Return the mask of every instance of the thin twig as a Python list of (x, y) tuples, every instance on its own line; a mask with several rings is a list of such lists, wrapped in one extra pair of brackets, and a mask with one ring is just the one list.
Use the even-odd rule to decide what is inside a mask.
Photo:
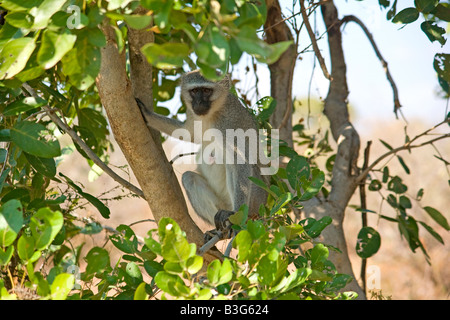
[[(365, 184), (363, 180), (359, 185), (360, 196), (360, 200), (362, 213), (362, 226), (363, 228), (367, 226), (367, 210), (366, 195)], [(362, 286), (365, 293), (366, 293), (366, 275), (367, 259), (363, 257), (361, 267), (360, 274), (362, 282)], [(368, 165), (370, 152), (370, 148), (373, 141), (368, 141), (364, 153), (364, 161), (363, 165), (362, 170), (366, 169)]]
[(380, 161), (389, 156), (397, 153), (400, 151), (404, 150), (408, 150), (421, 147), (429, 144), (433, 144), (435, 142), (446, 138), (450, 138), (450, 133), (446, 134), (444, 134), (438, 137), (422, 143), (415, 145), (411, 145), (411, 141), (402, 146), (391, 150), (388, 152), (384, 154), (377, 159), (369, 166), (356, 178), (355, 182), (359, 184), (367, 175)]
[[(117, 182), (134, 193), (143, 198), (144, 198), (143, 192), (138, 188), (118, 175), (101, 160), (84, 141), (80, 138), (76, 132), (67, 125), (55, 114), (54, 110), (48, 106), (43, 106), (43, 108), (52, 121), (64, 132), (68, 134), (80, 147), (96, 165), (97, 165), (107, 174)], [(23, 86), (27, 92), (29, 92), (33, 97), (38, 98), (38, 96), (34, 89), (26, 83), (23, 83), (22, 87)]]
[[(290, 16), (281, 20), (265, 29), (258, 31), (259, 32), (267, 31), (268, 30), (286, 21), (287, 21), (300, 14), (304, 11), (302, 10), (298, 12), (293, 14)], [(305, 11), (310, 9), (316, 6), (318, 6), (324, 3), (326, 1), (320, 1), (316, 3), (314, 3), (308, 7), (305, 8)]]
[(332, 80), (331, 76), (328, 71), (323, 57), (322, 56), (316, 40), (315, 35), (309, 22), (309, 21), (304, 4), (304, 0), (300, 0), (299, 2), (300, 2), (301, 11), (304, 23), (309, 35), (314, 52), (321, 67), (323, 73), (326, 79), (331, 80)]
[(356, 17), (352, 15), (347, 15), (341, 21), (341, 25), (351, 21), (359, 25), (369, 40), (375, 52), (383, 67), (386, 74), (388, 80), (391, 86), (393, 91), (394, 107), (394, 112), (397, 118), (398, 118), (397, 110), (398, 111), (400, 110), (401, 106), (399, 99), (398, 90), (396, 84), (391, 75), (388, 66), (388, 64), (383, 57), (380, 52), (376, 44), (372, 35), (362, 21)]

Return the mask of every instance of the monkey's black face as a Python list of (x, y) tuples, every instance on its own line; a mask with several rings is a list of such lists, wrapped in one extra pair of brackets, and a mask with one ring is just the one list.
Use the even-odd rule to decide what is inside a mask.
[(213, 93), (213, 89), (206, 87), (197, 87), (190, 90), (189, 93), (192, 99), (192, 107), (195, 114), (199, 115), (203, 115), (207, 114), (211, 106), (211, 102), (210, 99)]

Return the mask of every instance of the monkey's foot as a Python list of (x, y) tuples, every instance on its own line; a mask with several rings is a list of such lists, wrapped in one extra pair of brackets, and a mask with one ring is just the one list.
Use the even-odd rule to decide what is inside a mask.
[(230, 228), (226, 230), (219, 230), (215, 229), (211, 230), (205, 232), (204, 237), (204, 243), (206, 243), (213, 239), (214, 237), (218, 237), (218, 239), (217, 241), (223, 240), (230, 239), (233, 235), (234, 230)]
[(204, 236), (205, 243), (212, 239), (213, 237), (217, 236), (221, 240), (229, 239), (233, 236), (234, 230), (231, 228), (232, 224), (228, 218), (236, 212), (224, 210), (219, 210), (216, 214), (214, 218), (216, 229), (212, 230), (206, 232)]

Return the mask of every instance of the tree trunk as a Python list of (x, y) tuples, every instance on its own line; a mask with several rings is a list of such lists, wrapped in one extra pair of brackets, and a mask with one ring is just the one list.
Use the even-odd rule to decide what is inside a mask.
[[(162, 151), (158, 133), (151, 134), (144, 121), (135, 100), (135, 95), (141, 98), (148, 106), (152, 105), (151, 93), (152, 89), (152, 83), (151, 68), (140, 52), (140, 46), (152, 40), (152, 36), (142, 31), (133, 31), (129, 32), (130, 50), (130, 60), (133, 65), (131, 74), (133, 85), (126, 72), (126, 57), (125, 52), (119, 53), (113, 29), (105, 20), (101, 28), (107, 39), (107, 45), (101, 50), (101, 69), (96, 81), (97, 86), (102, 103), (107, 113), (113, 134), (138, 181), (154, 217), (158, 221), (163, 217), (169, 217), (174, 219), (186, 233), (188, 241), (193, 242), (199, 247), (203, 244), (203, 234), (190, 217), (182, 191), (172, 167)], [(207, 254), (204, 256), (206, 264), (216, 257)]]
[(345, 209), (357, 185), (355, 181), (356, 175), (356, 161), (358, 157), (360, 143), (359, 136), (349, 120), (347, 101), (348, 91), (346, 77), (346, 66), (342, 46), (340, 24), (336, 8), (332, 0), (327, 0), (320, 6), (327, 31), (331, 62), (331, 80), (324, 107), (324, 112), (330, 122), (331, 132), (338, 146), (331, 185), (331, 190), (327, 199), (314, 199), (305, 203), (305, 212), (307, 216), (314, 216), (319, 219), (324, 216), (330, 216), (333, 220), (332, 226), (328, 227), (323, 234), (323, 241), (340, 249), (342, 253), (331, 253), (330, 257), (339, 272), (351, 275), (355, 279), (347, 288), (358, 293), (360, 299), (365, 299), (365, 294), (357, 282), (353, 272), (347, 249), (343, 227)]
[[(277, 106), (275, 111), (270, 118), (270, 122), (274, 128), (279, 129), (280, 139), (285, 141), (291, 148), (293, 145), (292, 130), (292, 87), (293, 75), (297, 54), (297, 49), (294, 42), (280, 57), (277, 61), (269, 66), (271, 77), (271, 95), (277, 102)], [(265, 41), (270, 44), (286, 41), (292, 41), (293, 37), (291, 31), (282, 17), (280, 5), (278, 0), (267, 0), (267, 19), (264, 25), (265, 35)]]

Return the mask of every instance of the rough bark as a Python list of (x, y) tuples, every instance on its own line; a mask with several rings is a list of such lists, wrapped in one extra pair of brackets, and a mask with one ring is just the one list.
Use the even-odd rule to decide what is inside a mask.
[(330, 193), (327, 199), (314, 199), (304, 204), (306, 216), (314, 216), (318, 218), (329, 215), (333, 220), (333, 224), (323, 233), (323, 241), (340, 249), (343, 253), (331, 253), (330, 258), (336, 266), (339, 272), (351, 275), (355, 280), (346, 289), (352, 290), (358, 293), (360, 299), (364, 299), (365, 295), (355, 278), (349, 258), (343, 228), (343, 223), (346, 207), (357, 186), (354, 169), (358, 155), (360, 143), (358, 134), (350, 122), (348, 113), (347, 102), (348, 90), (346, 76), (346, 66), (342, 47), (340, 25), (336, 8), (332, 0), (324, 1), (321, 7), (322, 15), (327, 29), (331, 63), (331, 79), (328, 94), (325, 101), (324, 112), (330, 122), (330, 126), (333, 137), (337, 143), (338, 148), (334, 167)]
[[(126, 60), (125, 51), (119, 54), (113, 28), (105, 21), (102, 26), (102, 30), (106, 37), (107, 45), (101, 50), (101, 69), (96, 81), (98, 91), (105, 109), (115, 138), (138, 181), (154, 217), (158, 221), (163, 217), (169, 217), (174, 219), (186, 233), (188, 241), (193, 242), (199, 247), (203, 244), (203, 234), (190, 217), (180, 186), (173, 170), (162, 151), (158, 133), (153, 138), (141, 115), (135, 100), (135, 93), (150, 106), (152, 105), (151, 92), (152, 79), (151, 74), (151, 68), (136, 47), (152, 40), (151, 36), (142, 32), (133, 32), (129, 33), (131, 50), (130, 59), (134, 62), (132, 74), (133, 84), (128, 77), (126, 70)], [(204, 255), (205, 263), (211, 261), (214, 257), (210, 255)]]
[[(269, 66), (271, 78), (271, 95), (277, 102), (276, 110), (271, 117), (270, 121), (274, 128), (279, 128), (280, 139), (286, 141), (291, 148), (293, 146), (292, 133), (292, 87), (293, 75), (297, 54), (297, 50), (294, 42), (281, 56), (277, 61)], [(293, 37), (289, 28), (283, 19), (280, 6), (278, 0), (267, 0), (267, 19), (264, 26), (265, 34), (265, 41), (270, 44), (286, 41), (292, 41)]]

